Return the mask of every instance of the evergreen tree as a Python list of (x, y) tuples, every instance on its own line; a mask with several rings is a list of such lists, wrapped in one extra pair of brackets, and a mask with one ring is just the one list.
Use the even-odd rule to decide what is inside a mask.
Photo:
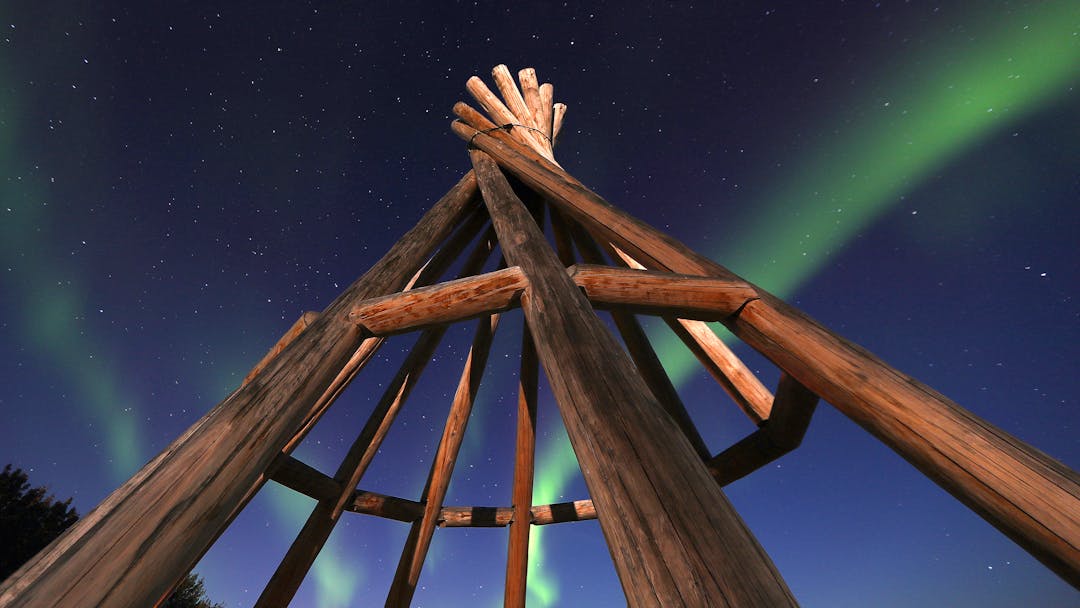
[[(61, 502), (48, 494), (45, 487), (31, 487), (26, 473), (7, 464), (0, 474), (0, 540), (0, 580), (4, 580), (69, 527), (78, 520), (78, 514), (71, 505), (71, 499)], [(162, 606), (166, 608), (223, 608), (222, 604), (212, 603), (206, 596), (202, 578), (191, 572), (181, 582), (173, 593)]]

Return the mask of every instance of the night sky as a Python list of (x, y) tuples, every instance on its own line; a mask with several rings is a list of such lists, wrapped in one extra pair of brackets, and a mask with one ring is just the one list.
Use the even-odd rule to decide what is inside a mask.
[[(85, 513), (230, 392), (302, 311), (320, 310), (373, 263), (470, 167), (464, 143), (449, 131), (453, 103), (468, 99), (463, 83), (496, 65), (533, 66), (569, 109), (556, 157), (569, 172), (609, 200), (785, 299), (986, 419), (1072, 467), (1080, 467), (1080, 247), (1080, 5), (1074, 2), (812, 2), (575, 6), (557, 4), (337, 3), (129, 3), (13, 2), (0, 10), (0, 457)], [(725, 490), (804, 606), (1076, 606), (1080, 594), (834, 409), (822, 405), (800, 449)], [(505, 314), (445, 503), (509, 507), (520, 312)], [(270, 482), (198, 565), (212, 598), (234, 608), (252, 605), (314, 503)], [(471, 323), (452, 329), (360, 487), (418, 500), (474, 328)], [(347, 513), (301, 589), (294, 605), (329, 607), (382, 604), (409, 526)], [(533, 528), (529, 605), (620, 605), (623, 597), (596, 521)], [(507, 529), (438, 529), (414, 600), (418, 606), (501, 604)], [(415, 337), (392, 338), (294, 455), (331, 475)], [(660, 323), (646, 324), (713, 454), (755, 428)], [(542, 387), (535, 504), (588, 497), (555, 407)], [(777, 370), (744, 346), (736, 350), (770, 387)]]

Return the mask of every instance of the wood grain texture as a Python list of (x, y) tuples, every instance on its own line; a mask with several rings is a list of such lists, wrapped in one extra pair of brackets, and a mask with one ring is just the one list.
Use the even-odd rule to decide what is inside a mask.
[(545, 141), (547, 141), (547, 134), (543, 126), (542, 120), (543, 114), (542, 103), (539, 90), (539, 85), (535, 69), (531, 67), (522, 68), (518, 73), (518, 79), (531, 121), (530, 125), (539, 130), (543, 133)]
[(316, 319), (319, 313), (314, 311), (309, 311), (302, 314), (297, 320), (281, 337), (264, 356), (249, 372), (242, 381), (242, 385), (249, 382), (275, 357)]
[(750, 300), (758, 297), (756, 291), (744, 282), (655, 271), (637, 270), (591, 264), (580, 264), (568, 271), (576, 284), (583, 289), (593, 305), (602, 308), (618, 308), (629, 312), (710, 321), (717, 321), (733, 315)]
[(759, 424), (769, 417), (774, 397), (771, 392), (746, 365), (704, 321), (666, 317), (665, 322), (737, 405), (755, 424)]
[(785, 372), (780, 379), (769, 419), (764, 421), (758, 430), (725, 450), (710, 460), (708, 466), (714, 477), (720, 485), (724, 486), (755, 471), (797, 448), (803, 439), (818, 401), (818, 397)]
[(357, 513), (370, 515), (410, 523), (420, 519), (423, 515), (424, 508), (422, 503), (397, 497), (384, 495), (358, 489), (352, 495), (346, 506), (346, 510)]
[(507, 310), (516, 306), (518, 298), (528, 283), (519, 268), (513, 267), (484, 274), (462, 278), (426, 287), (372, 299), (360, 303), (349, 313), (349, 318), (372, 335), (385, 336), (443, 324), (462, 321)]
[(302, 424), (312, 407), (360, 344), (363, 336), (344, 318), (357, 301), (400, 290), (427, 257), (474, 205), (475, 181), (471, 172), (425, 215), (377, 264), (336, 299), (307, 330), (290, 343), (260, 374), (211, 411), (51, 545), (0, 585), (0, 606), (122, 607), (155, 605), (194, 564), (244, 504), (279, 453)]
[(333, 500), (341, 493), (341, 484), (334, 479), (290, 455), (281, 455), (277, 464), (273, 466), (270, 479), (282, 485), (316, 500)]
[[(520, 519), (514, 507), (459, 506), (443, 507), (440, 516), (439, 527), (504, 527), (513, 525), (518, 521), (524, 521), (533, 525), (545, 525), (597, 519), (596, 510), (591, 500), (578, 500), (576, 501), (533, 506), (528, 510), (524, 520)], [(528, 529), (527, 524), (524, 529)]]
[[(700, 457), (704, 460), (710, 459), (711, 455), (707, 445), (700, 434), (650, 342), (644, 330), (633, 315), (621, 310), (611, 310), (612, 318), (635, 365), (651, 392), (677, 423)], [(584, 260), (592, 264), (603, 263), (603, 255), (597, 243), (578, 225), (573, 224), (568, 227)], [(561, 213), (555, 210), (551, 217), (561, 217)]]
[[(446, 331), (447, 326), (439, 326), (422, 332), (367, 419), (366, 423), (340, 464), (334, 478), (339, 490), (332, 496), (322, 499), (315, 507), (258, 599), (256, 607), (277, 606), (289, 604), (344, 511), (356, 506), (357, 497), (354, 491), (390, 430), (394, 420), (421, 376)], [(429, 262), (418, 280), (426, 281), (442, 274), (469, 239), (461, 236), (463, 231), (471, 237), (480, 226), (466, 226), (449, 239), (446, 244)], [(494, 248), (493, 233), (483, 235), (463, 264), (460, 273), (462, 277), (471, 275), (483, 267)], [(399, 510), (377, 514), (404, 512)]]
[(508, 553), (504, 597), (504, 606), (524, 607), (526, 598), (529, 534), (531, 519), (530, 511), (533, 491), (538, 383), (538, 363), (531, 335), (527, 329), (523, 332), (520, 360), (519, 387), (515, 449), (515, 461), (512, 491), (513, 519), (508, 540)]
[[(704, 321), (666, 317), (665, 322), (747, 416), (757, 425), (769, 417), (774, 396), (744, 363)], [(607, 242), (605, 246), (612, 258), (633, 269), (644, 270), (644, 266), (613, 244)]]
[(442, 506), (462, 441), (499, 319), (499, 315), (493, 315), (478, 322), (476, 335), (466, 360), (427, 482), (424, 494), (424, 512), (422, 518), (411, 526), (386, 602), (386, 606), (408, 606), (412, 599), (431, 541), (434, 530), (439, 521)]
[[(808, 316), (759, 288), (761, 299), (750, 302), (737, 317), (726, 324), (732, 332), (879, 439), (1075, 587), (1080, 588), (1080, 480), (1075, 471), (975, 415), (915, 379), (885, 364), (872, 354), (819, 325)], [(614, 208), (549, 161), (492, 133), (475, 137), (472, 145), (492, 155), (500, 165), (531, 187), (651, 269), (736, 279), (733, 273), (668, 236)], [(462, 138), (471, 138), (476, 129), (458, 122), (453, 128)]]
[(778, 573), (708, 473), (702, 461), (673, 420), (652, 397), (627, 356), (580, 293), (493, 161), (483, 151), (470, 152), (480, 187), (508, 263), (520, 266), (531, 284), (522, 297), (522, 308), (594, 503), (628, 602), (632, 605), (749, 606), (783, 606), (795, 603)]
[(554, 103), (553, 99), (554, 93), (554, 86), (550, 83), (542, 83), (539, 88), (541, 108), (542, 112), (540, 120), (542, 129), (553, 148), (555, 140), (553, 130), (554, 108)]

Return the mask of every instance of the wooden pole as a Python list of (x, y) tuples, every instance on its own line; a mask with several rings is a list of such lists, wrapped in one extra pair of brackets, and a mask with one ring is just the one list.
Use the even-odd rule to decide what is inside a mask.
[(462, 321), (507, 310), (515, 306), (518, 298), (528, 283), (519, 268), (512, 267), (480, 275), (465, 277), (439, 284), (371, 299), (357, 304), (349, 314), (349, 318), (369, 334), (383, 336), (412, 331), (423, 328)]
[[(664, 317), (666, 323), (755, 425), (768, 418), (773, 400), (773, 395), (744, 363), (704, 321)], [(643, 266), (616, 246), (607, 242), (606, 246), (612, 257), (630, 268), (644, 270)]]
[(652, 397), (627, 356), (580, 293), (497, 166), (485, 153), (474, 150), (471, 154), (480, 187), (508, 263), (520, 266), (531, 283), (520, 302), (593, 500), (628, 602), (632, 605), (749, 606), (784, 606), (796, 603), (774, 567), (717, 486), (681, 430)]
[(749, 300), (758, 298), (756, 291), (744, 283), (715, 278), (684, 275), (665, 272), (626, 269), (596, 264), (575, 265), (569, 274), (576, 284), (583, 289), (594, 306), (616, 308), (635, 313), (670, 316), (688, 319), (716, 321), (735, 315)]
[[(663, 367), (645, 332), (634, 315), (618, 310), (612, 310), (612, 317), (634, 363), (652, 393), (680, 427), (702, 460), (708, 460), (711, 456), (709, 449), (685, 407), (675, 387)], [(603, 263), (603, 256), (597, 244), (580, 226), (574, 225), (570, 231), (584, 259), (591, 264)], [(555, 211), (553, 217), (559, 212)]]
[(319, 313), (314, 311), (309, 311), (302, 314), (297, 320), (282, 336), (255, 366), (251, 369), (242, 382), (242, 385), (249, 382), (274, 358), (290, 343), (306, 329), (317, 318)]
[[(750, 302), (737, 317), (726, 324), (732, 332), (872, 434), (1074, 586), (1080, 586), (1080, 476), (1061, 463), (972, 414), (939, 393), (823, 327), (798, 310), (759, 288), (761, 299)], [(653, 269), (738, 279), (733, 273), (668, 236), (614, 208), (556, 166), (523, 147), (508, 144), (491, 134), (474, 138), (473, 144), (489, 153), (518, 178)], [(469, 139), (476, 129), (463, 125), (454, 130)]]
[(151, 606), (163, 599), (225, 527), (301, 423), (363, 339), (359, 331), (345, 317), (354, 304), (367, 298), (399, 290), (474, 203), (475, 180), (471, 173), (461, 180), (383, 259), (338, 297), (303, 334), (286, 347), (259, 375), (216, 407), (53, 543), (0, 585), (0, 606)]
[(386, 601), (387, 606), (406, 607), (410, 604), (431, 542), (434, 529), (438, 524), (443, 502), (457, 458), (468, 420), (499, 320), (499, 315), (493, 315), (478, 322), (476, 335), (455, 394), (425, 490), (423, 517), (412, 525)]
[[(257, 608), (288, 605), (292, 599), (343, 512), (357, 500), (354, 490), (379, 449), (398, 413), (422, 374), (446, 331), (447, 325), (425, 330), (419, 337), (397, 373), (388, 385), (364, 426), (339, 466), (334, 478), (338, 488), (334, 495), (320, 500), (265, 587), (256, 604)], [(494, 247), (494, 242), (490, 233), (483, 236), (463, 265), (460, 275), (468, 276), (482, 268)], [(440, 274), (450, 262), (449, 256), (437, 256), (436, 264), (427, 266)], [(448, 244), (458, 252), (466, 243), (458, 241)]]
[(785, 372), (780, 379), (770, 416), (757, 431), (728, 448), (709, 461), (708, 466), (719, 485), (724, 486), (747, 475), (797, 448), (806, 432), (819, 397), (809, 391)]
[(535, 432), (537, 411), (538, 363), (531, 336), (526, 327), (522, 337), (514, 471), (512, 495), (513, 520), (509, 533), (507, 566), (503, 606), (525, 608), (529, 538), (530, 531), (535, 449)]

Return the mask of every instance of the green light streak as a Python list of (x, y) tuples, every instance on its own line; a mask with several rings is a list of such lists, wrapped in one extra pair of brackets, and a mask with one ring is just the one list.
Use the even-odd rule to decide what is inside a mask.
[[(564, 427), (560, 424), (556, 433), (550, 437), (537, 458), (536, 475), (533, 492), (533, 504), (549, 504), (561, 501), (569, 483), (580, 470)], [(527, 590), (530, 605), (544, 607), (557, 605), (559, 597), (559, 589), (556, 577), (547, 567), (545, 560), (545, 545), (541, 526), (531, 526), (530, 531), (528, 566)]]
[[(104, 426), (106, 451), (112, 479), (118, 482), (125, 480), (144, 462), (135, 401), (123, 394), (122, 385), (108, 363), (111, 357), (98, 346), (101, 342), (89, 334), (86, 315), (91, 309), (81, 288), (47, 256), (49, 245), (42, 237), (42, 228), (48, 226), (47, 201), (37, 183), (44, 179), (15, 159), (19, 113), (13, 99), (0, 97), (0, 167), (7, 178), (0, 186), (0, 258), (4, 266), (4, 292), (18, 304), (17, 313), (22, 315), (20, 326), (26, 343), (54, 369), (59, 371), (74, 393), (72, 400), (92, 424)], [(0, 78), (6, 80), (6, 71), (0, 65)], [(44, 402), (40, 407), (56, 407)]]
[[(1080, 73), (1080, 3), (1041, 4), (1026, 14), (1013, 14), (974, 30), (963, 39), (975, 41), (969, 49), (955, 49), (941, 42), (897, 69), (883, 69), (890, 79), (861, 96), (864, 113), (849, 124), (835, 124), (836, 139), (812, 147), (812, 152), (794, 165), (799, 168), (776, 182), (782, 185), (751, 206), (758, 211), (746, 225), (725, 227), (724, 234), (730, 238), (713, 257), (779, 297), (789, 297), (858, 234), (869, 227), (897, 204), (901, 195), (917, 186), (932, 173), (992, 134), (1009, 127), (1067, 92)], [(655, 342), (675, 385), (685, 383), (698, 367), (694, 357), (668, 332)]]
[[(832, 130), (841, 134), (834, 140), (812, 147), (812, 152), (794, 164), (799, 169), (775, 181), (782, 185), (751, 206), (757, 211), (745, 226), (724, 226), (725, 244), (713, 257), (780, 297), (790, 297), (856, 235), (873, 224), (898, 203), (900, 195), (916, 187), (932, 172), (990, 135), (1013, 124), (1067, 92), (1080, 73), (1080, 4), (1073, 2), (1037, 4), (1032, 10), (999, 16), (997, 21), (972, 29), (963, 39), (975, 41), (970, 48), (957, 50), (942, 41), (898, 68), (884, 71), (889, 81), (861, 95), (865, 113), (847, 125), (842, 121)], [(565, 433), (550, 439), (539, 462), (534, 505), (551, 502), (564, 491), (578, 468)], [(558, 582), (543, 561), (543, 536), (537, 527), (530, 536), (529, 593), (538, 606), (552, 606), (559, 598)], [(698, 368), (695, 358), (669, 332), (651, 337), (675, 385), (683, 386)]]

